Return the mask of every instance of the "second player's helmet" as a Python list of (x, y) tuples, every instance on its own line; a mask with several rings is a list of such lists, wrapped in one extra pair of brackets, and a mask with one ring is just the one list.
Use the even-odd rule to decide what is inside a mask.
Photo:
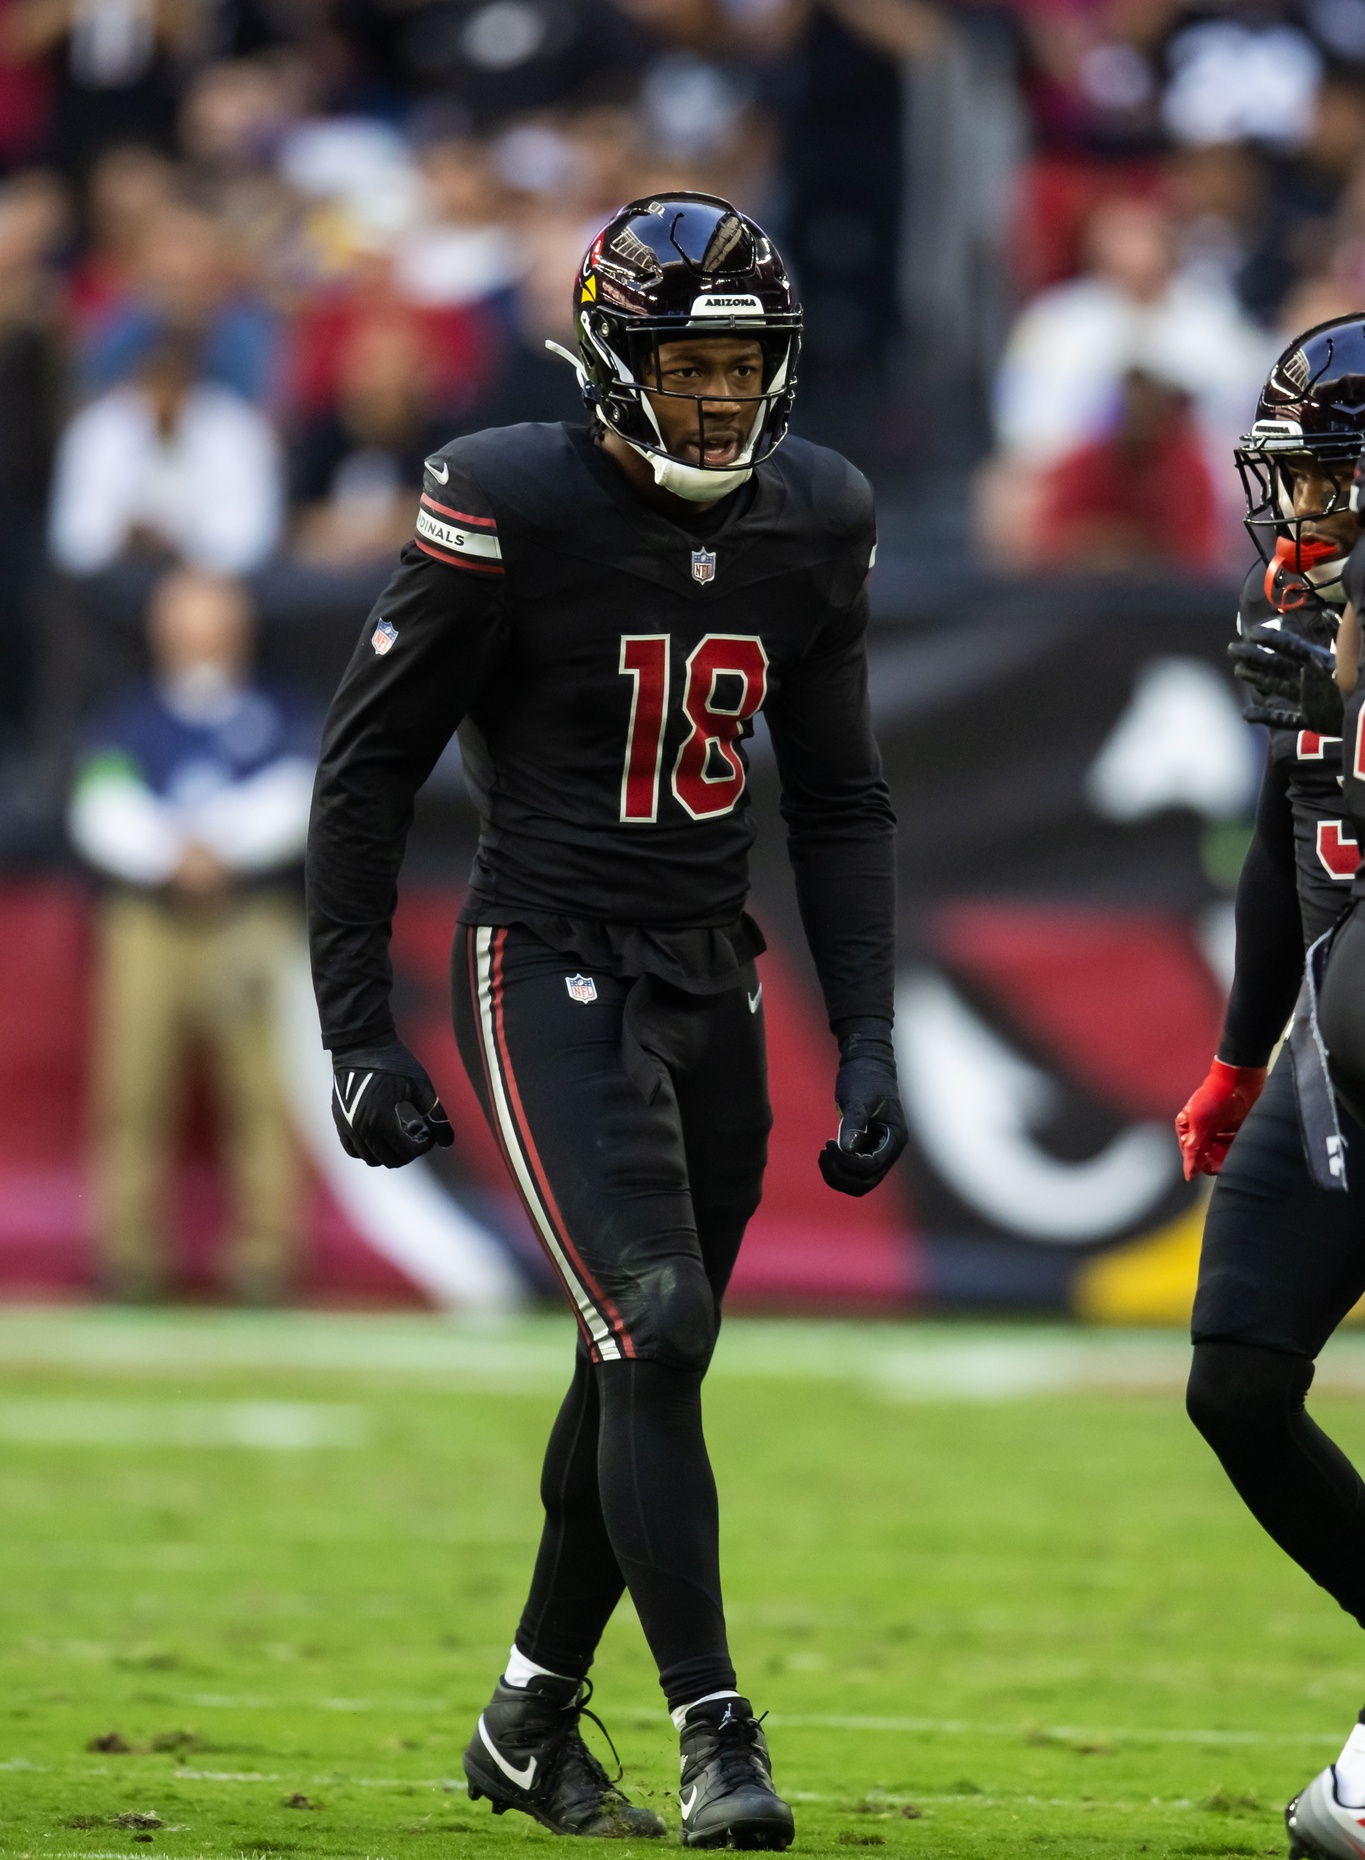
[[(801, 327), (801, 310), (779, 253), (762, 229), (721, 197), (681, 192), (632, 202), (617, 212), (592, 242), (575, 283), (576, 362), (586, 401), (602, 420), (651, 461), (657, 483), (692, 501), (716, 500), (744, 481), (786, 436), (794, 393)], [(672, 338), (722, 335), (756, 337), (764, 354), (760, 392), (752, 396), (753, 422), (738, 459), (721, 467), (687, 463), (669, 453), (644, 388), (659, 394), (658, 347)], [(700, 460), (705, 460), (705, 397), (671, 394), (695, 402)]]
[(1321, 514), (1358, 506), (1349, 475), (1365, 448), (1365, 316), (1351, 314), (1314, 327), (1297, 338), (1276, 361), (1261, 392), (1255, 425), (1234, 451), (1247, 500), (1246, 526), (1265, 562), (1312, 574), (1317, 558), (1334, 553), (1329, 547), (1300, 536), (1303, 524), (1313, 519), (1293, 513), (1294, 476), (1313, 466), (1343, 481)]

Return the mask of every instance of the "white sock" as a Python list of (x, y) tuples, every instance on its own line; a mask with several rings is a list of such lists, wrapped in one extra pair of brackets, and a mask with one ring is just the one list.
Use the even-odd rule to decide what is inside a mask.
[(502, 1682), (514, 1688), (525, 1688), (532, 1677), (547, 1676), (566, 1680), (570, 1676), (555, 1674), (549, 1669), (530, 1660), (513, 1643)]
[(675, 1727), (680, 1731), (683, 1727), (687, 1714), (697, 1705), (717, 1699), (742, 1697), (734, 1688), (713, 1692), (672, 1710), (670, 1714)]
[(1342, 1805), (1354, 1808), (1365, 1807), (1365, 1723), (1354, 1726), (1336, 1763), (1337, 1789), (1338, 1798)]

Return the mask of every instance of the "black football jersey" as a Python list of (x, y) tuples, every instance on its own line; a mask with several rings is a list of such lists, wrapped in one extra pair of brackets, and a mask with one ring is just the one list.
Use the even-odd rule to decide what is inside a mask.
[[(1286, 729), (1271, 729), (1269, 733), (1269, 760), (1283, 768), (1292, 811), (1296, 875), (1305, 946), (1332, 927), (1348, 902), (1360, 855), (1353, 825), (1348, 821), (1342, 783), (1342, 739)], [(1286, 608), (1275, 603), (1288, 601), (1295, 610), (1306, 602), (1324, 606), (1300, 578), (1295, 577), (1287, 596), (1283, 575), (1277, 582), (1258, 564), (1248, 575), (1241, 598), (1239, 630), (1281, 619)], [(1327, 608), (1323, 618), (1334, 627), (1335, 611)]]
[(670, 968), (669, 938), (725, 935), (743, 922), (751, 840), (747, 745), (761, 711), (772, 739), (802, 914), (832, 1021), (890, 1016), (893, 975), (893, 817), (871, 728), (866, 687), (867, 574), (874, 547), (873, 505), (867, 482), (839, 455), (792, 438), (722, 504), (671, 518), (639, 495), (585, 427), (525, 424), (460, 438), (429, 460), (415, 538), (368, 620), (330, 712), (319, 769), (308, 857), (310, 928), (324, 1034), (333, 1051), (388, 1036), (388, 931), (413, 796), (455, 729), (482, 830), (461, 920), (481, 924), (525, 923), (592, 957), (623, 942), (597, 933), (628, 928)]
[[(1343, 725), (1342, 768), (1344, 803), (1348, 831), (1358, 843), (1365, 845), (1365, 680), (1358, 679), (1356, 690), (1346, 699)], [(1365, 538), (1353, 549), (1342, 578), (1348, 598), (1358, 614), (1365, 620)], [(1365, 898), (1365, 869), (1355, 873), (1351, 894), (1353, 898)]]

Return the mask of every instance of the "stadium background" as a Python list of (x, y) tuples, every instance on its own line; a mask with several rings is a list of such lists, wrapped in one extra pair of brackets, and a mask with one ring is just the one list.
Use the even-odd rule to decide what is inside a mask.
[[(804, 1311), (1017, 1310), (1167, 1322), (1188, 1308), (1204, 1190), (1182, 1182), (1170, 1122), (1212, 1053), (1230, 956), (1230, 904), (1263, 749), (1241, 722), (1222, 654), (1247, 553), (1228, 448), (1285, 333), (1365, 297), (1365, 0), (926, 3), (922, 0), (421, 0), (239, 0), (213, 7), (7, 2), (0, 10), (0, 583), (6, 691), (0, 771), (0, 1291), (71, 1298), (91, 1288), (85, 1134), (92, 889), (63, 836), (72, 747), (93, 704), (141, 667), (140, 616), (153, 571), (133, 548), (93, 565), (61, 540), (60, 463), (77, 412), (135, 377), (158, 332), (193, 336), (202, 373), (266, 417), (278, 447), (287, 514), (242, 557), (260, 611), (262, 660), (325, 697), (388, 564), (405, 485), (348, 541), (355, 491), (310, 473), (321, 425), (344, 425), (357, 374), (409, 381), (429, 435), (574, 411), (571, 375), (539, 346), (566, 333), (569, 273), (591, 229), (620, 198), (672, 184), (726, 192), (771, 227), (797, 272), (808, 315), (797, 428), (846, 450), (875, 480), (881, 515), (872, 646), (874, 703), (901, 825), (899, 1047), (913, 1134), (909, 1156), (882, 1194), (836, 1207), (815, 1174), (833, 1055), (798, 929), (778, 831), (767, 832), (755, 863), (777, 1110), (774, 1167), (734, 1288), (737, 1302)], [(456, 1113), (452, 1157), (381, 1182), (335, 1153), (299, 975), (284, 985), (281, 1038), (312, 1179), (305, 1300), (507, 1306), (550, 1288), (460, 1073), (446, 1019), (445, 955), (473, 827), (453, 751), (422, 797), (395, 940), (401, 1021)], [(205, 1297), (221, 1207), (208, 1102), (190, 1089), (177, 1183), (186, 1294)], [(753, 783), (767, 826), (776, 829), (772, 774), (760, 730)]]
[[(340, 1154), (303, 971), (284, 978), (281, 1044), (312, 1184), (301, 1310), (222, 1309), (215, 1255), (224, 1211), (211, 1102), (191, 1087), (174, 1187), (182, 1250), (176, 1300), (156, 1310), (96, 1304), (87, 1116), (96, 889), (64, 831), (74, 746), (87, 715), (141, 666), (147, 541), (94, 562), (82, 524), (57, 519), (73, 420), (130, 379), (160, 331), (186, 341), (280, 471), (282, 517), (236, 512), (237, 561), (259, 605), (263, 662), (325, 698), (411, 517), (410, 453), (463, 428), (574, 412), (571, 378), (538, 344), (565, 335), (571, 267), (608, 211), (635, 193), (684, 184), (727, 192), (771, 228), (798, 272), (808, 318), (797, 426), (852, 455), (879, 493), (871, 689), (900, 821), (900, 1059), (914, 1139), (893, 1180), (861, 1203), (828, 1196), (815, 1174), (835, 1061), (796, 924), (764, 739), (755, 739), (756, 879), (778, 1119), (774, 1163), (706, 1389), (732, 1644), (797, 1813), (802, 1854), (996, 1860), (1004, 1847), (1068, 1859), (1247, 1860), (1284, 1851), (1279, 1805), (1339, 1748), (1364, 1691), (1355, 1627), (1258, 1531), (1181, 1409), (1203, 1188), (1184, 1185), (1169, 1124), (1211, 1055), (1229, 963), (1229, 910), (1264, 749), (1241, 720), (1223, 653), (1248, 556), (1229, 449), (1286, 334), (1365, 304), (1365, 0), (0, 0), (0, 1299), (0, 1860), (419, 1859), (444, 1839), (475, 1860), (548, 1835), (463, 1798), (460, 1752), (503, 1659), (539, 1534), (538, 1465), (573, 1346), (461, 1083), (448, 1027), (444, 968), (473, 823), (453, 756), (422, 795), (397, 924), (398, 1016), (450, 1100), (460, 1144), (430, 1169), (369, 1173)], [(592, 1675), (633, 1795), (676, 1817), (677, 1745), (629, 1605), (611, 1623)], [(1359, 1462), (1365, 1340), (1357, 1329), (1323, 1353), (1312, 1412)], [(358, 412), (401, 442), (346, 478)]]

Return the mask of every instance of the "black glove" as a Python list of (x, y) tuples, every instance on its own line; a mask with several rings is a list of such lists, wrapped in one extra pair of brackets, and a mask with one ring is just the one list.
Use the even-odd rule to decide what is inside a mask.
[(840, 1115), (838, 1140), (827, 1142), (818, 1158), (825, 1183), (836, 1191), (861, 1198), (882, 1181), (907, 1145), (907, 1126), (899, 1095), (893, 1044), (888, 1034), (852, 1033), (840, 1041), (841, 1062), (834, 1092)]
[(1228, 655), (1234, 662), (1234, 676), (1252, 689), (1254, 701), (1246, 710), (1247, 720), (1277, 727), (1309, 731), (1326, 736), (1340, 736), (1343, 722), (1343, 697), (1335, 682), (1335, 658), (1330, 647), (1305, 638), (1285, 626), (1258, 625), (1228, 647)]
[(385, 1045), (333, 1055), (334, 1077), (332, 1111), (343, 1149), (372, 1167), (398, 1168), (436, 1146), (451, 1147), (454, 1133), (425, 1069), (400, 1040)]

